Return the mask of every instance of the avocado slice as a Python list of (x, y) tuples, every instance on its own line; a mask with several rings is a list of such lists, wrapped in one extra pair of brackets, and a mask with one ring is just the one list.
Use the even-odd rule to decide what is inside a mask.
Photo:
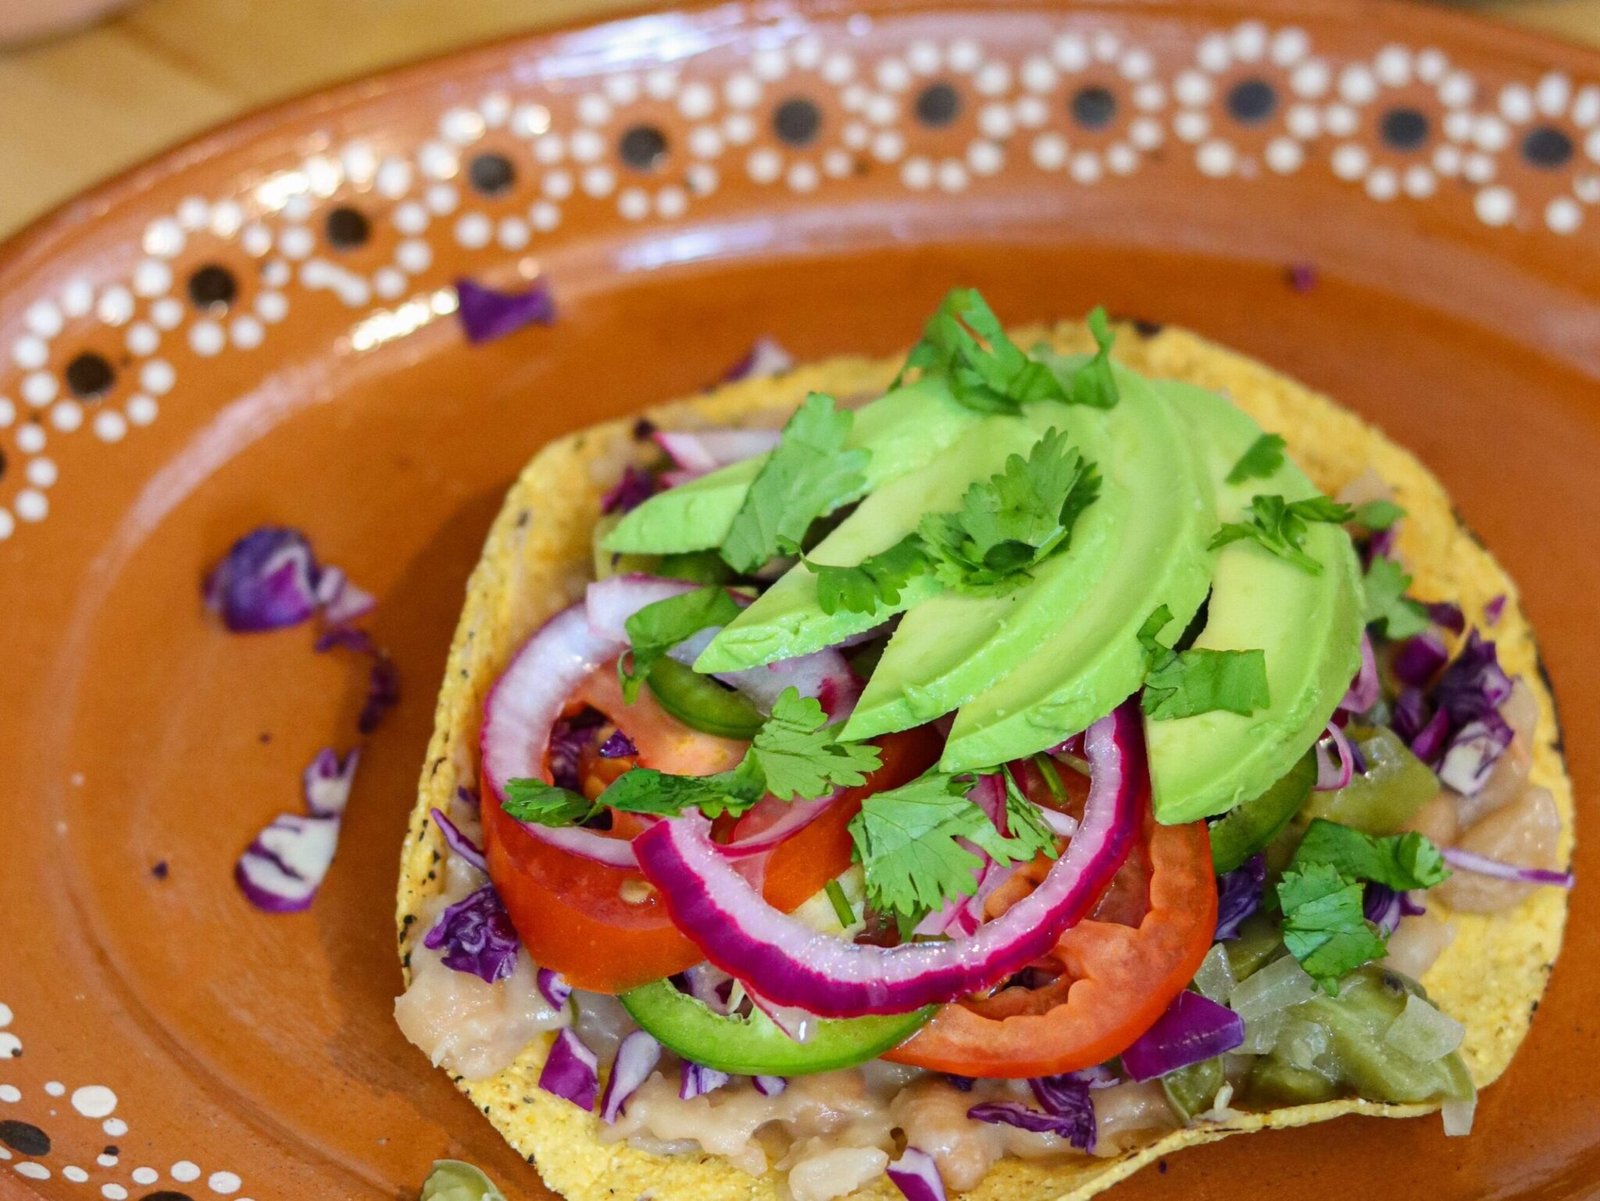
[[(886, 483), (925, 465), (980, 420), (981, 415), (956, 401), (944, 379), (929, 377), (891, 391), (856, 411), (847, 446), (871, 451), (863, 493), (870, 493)], [(679, 553), (722, 546), (746, 493), (768, 456), (762, 455), (723, 468), (655, 496), (625, 516), (601, 543), (612, 553)]]
[[(931, 462), (875, 491), (809, 553), (817, 564), (852, 565), (893, 546), (915, 530), (925, 514), (956, 509), (969, 486), (1002, 470), (1009, 454), (1024, 455), (1052, 425), (1062, 425), (1065, 405), (1032, 405), (1023, 417), (993, 416), (984, 418)], [(708, 646), (694, 665), (698, 672), (715, 673), (741, 670), (810, 653), (881, 624), (888, 616), (907, 610), (939, 593), (941, 586), (931, 574), (918, 577), (903, 590), (899, 604), (862, 614), (843, 610), (826, 615), (818, 603), (817, 575), (802, 564), (791, 569), (735, 619)]]
[[(974, 770), (1044, 750), (1108, 712), (1140, 686), (1148, 657), (1137, 636), (1143, 623), (1164, 603), (1174, 616), (1166, 635), (1183, 630), (1205, 598), (1211, 560), (1207, 545), (1217, 527), (1210, 475), (1189, 428), (1147, 380), (1119, 367), (1120, 404), (1102, 413), (1110, 453), (1086, 452), (1106, 476), (1100, 498), (1081, 516), (1068, 551), (1041, 567), (1035, 583), (1013, 594), (1013, 612), (996, 612), (991, 601), (981, 616), (971, 601), (968, 609), (981, 624), (976, 636), (951, 617), (945, 629), (934, 623), (911, 625), (938, 601), (921, 606), (906, 617), (885, 655), (885, 664), (908, 633), (936, 645), (920, 651), (940, 665), (951, 660), (948, 643), (966, 655), (981, 657), (983, 670), (963, 673), (979, 685), (962, 695), (948, 688), (940, 696), (961, 705), (940, 763), (946, 771)], [(860, 719), (873, 690), (870, 684), (851, 724)]]
[[(1324, 569), (1315, 576), (1247, 540), (1229, 544), (1217, 552), (1206, 624), (1194, 646), (1221, 650), (1264, 649), (1270, 696), (1269, 707), (1245, 717), (1221, 710), (1174, 720), (1145, 722), (1155, 815), (1163, 823), (1176, 824), (1227, 811), (1261, 793), (1289, 771), (1318, 737), (1359, 668), (1362, 609), (1360, 568), (1348, 533), (1332, 524), (1313, 524), (1303, 547)], [(1255, 422), (1223, 397), (1191, 385), (1161, 382), (1157, 387), (1190, 424), (1196, 441), (1204, 441), (1214, 462), (1233, 464), (1262, 432)], [(1288, 459), (1273, 476), (1218, 488), (1219, 520), (1236, 521), (1256, 494), (1280, 494), (1290, 501), (1319, 494), (1309, 479)]]

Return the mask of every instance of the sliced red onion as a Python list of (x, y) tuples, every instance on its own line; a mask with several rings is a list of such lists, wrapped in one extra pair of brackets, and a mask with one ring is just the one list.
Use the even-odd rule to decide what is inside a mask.
[(757, 1009), (793, 1042), (802, 1043), (808, 1041), (819, 1019), (818, 1015), (800, 1007), (778, 1003), (752, 990), (747, 983), (740, 981), (740, 985), (753, 1007)]
[(727, 1084), (731, 1078), (729, 1074), (720, 1070), (684, 1060), (680, 1068), (680, 1086), (679, 1095), (681, 1100), (688, 1100), (713, 1092)]
[(1392, 669), (1396, 678), (1400, 683), (1417, 687), (1426, 686), (1448, 663), (1448, 651), (1442, 639), (1434, 631), (1430, 630), (1405, 641), (1397, 650), (1392, 661)]
[(1364, 713), (1377, 703), (1381, 695), (1378, 670), (1370, 638), (1364, 632), (1361, 641), (1361, 664), (1358, 673), (1338, 707), (1350, 713)]
[[(544, 764), (553, 726), (567, 698), (588, 675), (623, 651), (627, 644), (593, 630), (584, 606), (576, 605), (552, 617), (515, 656), (486, 699), (480, 748), (483, 777), (494, 803), (503, 803), (507, 781), (516, 778), (539, 778), (551, 781)], [(523, 828), (536, 838), (579, 856), (615, 866), (632, 867), (635, 861), (631, 844), (582, 827), (555, 828), (525, 823)]]
[(1058, 1115), (1033, 1110), (1018, 1102), (994, 1102), (979, 1104), (968, 1109), (968, 1119), (993, 1124), (1007, 1124), (1030, 1132), (1053, 1134), (1066, 1139), (1081, 1150), (1092, 1151), (1097, 1140), (1093, 1107), (1085, 1090), (1082, 1106), (1078, 1112)]
[(719, 429), (699, 431), (657, 431), (653, 439), (671, 459), (680, 472), (692, 478), (773, 450), (779, 443), (782, 431), (755, 429)]
[(1406, 916), (1417, 916), (1426, 913), (1426, 907), (1412, 899), (1411, 893), (1404, 891), (1396, 891), (1376, 882), (1367, 882), (1363, 902), (1364, 916), (1382, 931), (1386, 937), (1394, 933), (1401, 919)]
[(498, 291), (461, 277), (455, 284), (458, 301), (457, 314), (468, 342), (477, 345), (497, 339), (533, 324), (550, 325), (555, 319), (555, 308), (548, 282), (540, 278), (527, 289), (516, 292)]
[(1078, 821), (1070, 815), (1051, 808), (1047, 806), (1040, 806), (1040, 816), (1045, 823), (1058, 837), (1072, 837), (1078, 829)]
[(1473, 796), (1483, 788), (1500, 757), (1510, 745), (1514, 736), (1512, 729), (1496, 711), (1489, 711), (1481, 718), (1469, 722), (1458, 731), (1446, 746), (1436, 771), (1441, 782), (1464, 796)]
[(661, 1044), (645, 1030), (635, 1030), (624, 1037), (618, 1047), (601, 1101), (600, 1118), (611, 1125), (624, 1113), (627, 1103), (653, 1072), (663, 1053)]
[(725, 1015), (728, 1011), (727, 1001), (731, 994), (731, 977), (708, 964), (698, 964), (685, 970), (681, 977), (681, 989), (716, 1013)]
[(290, 627), (309, 620), (318, 609), (317, 585), (320, 569), (306, 536), (293, 528), (262, 526), (239, 538), (205, 578), (202, 592), (206, 608), (217, 615), (231, 632), (260, 632)]
[(631, 573), (614, 576), (591, 584), (586, 589), (583, 607), (591, 632), (598, 638), (625, 648), (630, 644), (625, 624), (630, 617), (649, 605), (696, 590), (703, 585), (687, 581)]
[(1494, 626), (1498, 624), (1503, 614), (1508, 598), (1506, 594), (1502, 593), (1492, 598), (1485, 604), (1483, 613), (1485, 625)]
[(453, 970), (471, 974), (491, 984), (511, 976), (515, 970), (521, 944), (507, 912), (492, 884), (484, 886), (446, 908), (424, 939), (425, 948), (444, 951), (442, 963)]
[[(785, 802), (769, 796), (760, 801), (747, 815), (746, 820), (756, 818), (764, 820), (756, 833), (744, 836), (723, 848), (725, 853), (732, 857), (744, 857), (769, 851), (809, 825), (835, 801), (839, 794), (835, 792), (814, 800)], [(768, 824), (765, 820), (769, 811), (775, 815)]]
[[(851, 714), (862, 693), (863, 684), (838, 648), (825, 648), (805, 655), (735, 672), (717, 673), (712, 677), (744, 694), (762, 713), (770, 713), (777, 699), (787, 688), (794, 687), (801, 696), (817, 698), (830, 722), (842, 722)], [(709, 627), (671, 650), (668, 656), (690, 667), (720, 631), (722, 627)]]
[(1259, 909), (1266, 877), (1266, 867), (1263, 854), (1256, 854), (1238, 868), (1218, 877), (1218, 916), (1214, 939), (1220, 942), (1237, 938), (1243, 922)]
[(650, 498), (656, 491), (657, 479), (652, 473), (631, 463), (624, 470), (617, 483), (603, 494), (600, 505), (602, 514), (609, 515), (630, 512)]
[(572, 995), (572, 988), (559, 973), (547, 968), (539, 968), (536, 974), (536, 984), (541, 994), (553, 1009), (560, 1010), (566, 1006)]
[(1458, 848), (1447, 848), (1442, 851), (1443, 859), (1454, 869), (1513, 882), (1569, 888), (1574, 886), (1575, 876), (1569, 871), (1524, 867), (1510, 864)]
[(899, 1013), (964, 996), (996, 984), (1046, 952), (1065, 929), (1089, 912), (1127, 856), (1149, 788), (1137, 703), (1125, 703), (1090, 729), (1085, 746), (1094, 772), (1080, 830), (1035, 891), (971, 937), (939, 943), (909, 943), (889, 948), (847, 943), (817, 932), (766, 904), (710, 839), (710, 824), (698, 813), (657, 823), (633, 840), (643, 872), (660, 892), (675, 925), (704, 951), (710, 961), (778, 1004), (797, 1006), (824, 1018)]
[(1186, 990), (1178, 995), (1168, 1009), (1144, 1035), (1121, 1054), (1122, 1069), (1136, 1082), (1148, 1080), (1236, 1049), (1244, 1042), (1244, 1020), (1234, 1011), (1195, 992)]
[(444, 812), (435, 806), (430, 811), (431, 816), (452, 852), (479, 870), (487, 872), (487, 865), (482, 848), (468, 838)]
[(931, 1155), (915, 1147), (908, 1146), (900, 1157), (887, 1165), (885, 1173), (907, 1201), (947, 1201), (947, 1194), (935, 1161)]
[(283, 813), (258, 834), (236, 863), (235, 881), (248, 900), (265, 911), (279, 913), (297, 912), (308, 908), (326, 876), (336, 853), (341, 824), (339, 816), (306, 816)]
[(766, 378), (781, 374), (792, 369), (795, 361), (792, 355), (769, 334), (757, 338), (745, 355), (728, 369), (723, 378), (725, 383), (754, 378)]
[(371, 612), (376, 607), (376, 598), (351, 582), (343, 569), (330, 565), (322, 568), (316, 587), (316, 600), (322, 611), (323, 620), (331, 627), (345, 626)]
[(787, 1080), (782, 1076), (758, 1075), (751, 1078), (753, 1086), (759, 1094), (769, 1097), (780, 1095), (787, 1087)]
[(1322, 738), (1316, 745), (1316, 757), (1318, 768), (1318, 777), (1315, 787), (1316, 791), (1335, 791), (1348, 785), (1353, 777), (1355, 760), (1352, 746), (1346, 734), (1336, 723), (1330, 722)]
[(551, 1047), (539, 1079), (540, 1088), (589, 1112), (593, 1112), (599, 1091), (597, 1055), (570, 1029), (564, 1029), (558, 1034)]
[(332, 748), (322, 748), (303, 771), (302, 779), (304, 800), (311, 815), (321, 817), (339, 816), (345, 811), (360, 758), (359, 748), (350, 750), (342, 760)]

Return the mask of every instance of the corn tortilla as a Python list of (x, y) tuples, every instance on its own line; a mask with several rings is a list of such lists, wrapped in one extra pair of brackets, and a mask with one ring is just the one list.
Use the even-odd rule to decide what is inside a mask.
[[(544, 447), (512, 486), (471, 579), (436, 712), (434, 732), (402, 854), (397, 914), (403, 963), (422, 932), (414, 914), (443, 884), (430, 869), (445, 848), (428, 810), (448, 805), (458, 785), (476, 786), (478, 733), (484, 696), (517, 648), (548, 617), (579, 598), (592, 573), (591, 537), (603, 493), (629, 463), (650, 453), (632, 435), (632, 419), (592, 427)], [(1414, 575), (1417, 595), (1460, 602), (1470, 623), (1482, 625), (1485, 604), (1502, 593), (1508, 600), (1493, 633), (1505, 670), (1526, 679), (1538, 700), (1540, 719), (1529, 779), (1551, 791), (1562, 816), (1561, 863), (1572, 859), (1574, 810), (1553, 702), (1512, 580), (1458, 519), (1442, 486), (1413, 456), (1351, 413), (1263, 365), (1172, 327), (1148, 337), (1120, 328), (1115, 357), (1151, 377), (1179, 379), (1226, 393), (1266, 429), (1282, 433), (1296, 462), (1329, 494), (1372, 467), (1391, 487), (1410, 517), (1402, 523), (1398, 551)], [(540, 1038), (497, 1076), (457, 1084), (555, 1190), (573, 1201), (614, 1201), (648, 1194), (658, 1201), (779, 1201), (785, 1195), (775, 1173), (755, 1178), (711, 1154), (662, 1157), (598, 1139), (599, 1119), (537, 1088), (549, 1038)], [(1524, 1037), (1560, 945), (1568, 905), (1565, 890), (1543, 887), (1502, 915), (1453, 914), (1458, 936), (1422, 980), (1441, 1009), (1467, 1026), (1461, 1054), (1480, 1089), (1500, 1076)], [(1403, 1118), (1431, 1112), (1433, 1105), (1388, 1105), (1353, 1099), (1253, 1113), (1163, 1134), (1114, 1158), (1076, 1158), (1052, 1164), (1005, 1158), (976, 1189), (958, 1195), (976, 1201), (1074, 1201), (1092, 1196), (1161, 1156), (1240, 1132), (1311, 1124), (1351, 1113)], [(843, 397), (882, 391), (902, 361), (844, 358), (800, 367), (779, 377), (730, 383), (709, 394), (652, 409), (644, 415), (663, 428), (777, 424), (812, 390)], [(1093, 349), (1084, 327), (1073, 323), (1015, 333), (1024, 347), (1044, 341), (1065, 352)], [(882, 1177), (850, 1197), (894, 1201), (900, 1192)]]

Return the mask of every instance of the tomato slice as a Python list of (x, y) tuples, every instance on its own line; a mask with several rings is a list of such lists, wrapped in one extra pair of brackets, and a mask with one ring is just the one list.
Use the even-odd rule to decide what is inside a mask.
[[(1009, 986), (992, 995), (945, 1005), (927, 1026), (884, 1058), (924, 1068), (975, 1077), (1022, 1078), (1080, 1070), (1113, 1059), (1146, 1031), (1189, 983), (1213, 941), (1218, 904), (1205, 822), (1166, 827), (1155, 822), (1146, 804), (1143, 843), (1114, 880), (1092, 915), (1067, 931), (1032, 974), (1048, 981), (1032, 988)], [(1023, 869), (990, 897), (985, 910), (992, 919), (1033, 890), (1052, 864), (1042, 858)]]
[[(533, 836), (490, 799), (483, 807), (484, 840), (490, 875), (526, 948), (537, 963), (562, 973), (574, 986), (597, 992), (620, 993), (680, 971), (701, 961), (705, 955), (673, 925), (660, 899), (637, 871), (601, 864), (555, 848)], [(940, 754), (939, 739), (925, 729), (878, 739), (883, 761), (863, 787), (846, 791), (816, 819), (765, 855), (763, 895), (786, 913), (798, 906), (848, 867), (852, 849), (846, 827), (866, 795), (903, 784), (928, 768)], [(636, 759), (584, 760), (585, 790), (604, 788), (605, 777), (622, 766), (642, 765), (678, 774), (709, 774), (733, 766), (744, 754), (745, 745), (691, 730), (666, 714), (643, 689), (633, 704), (623, 703), (614, 666), (607, 665), (590, 676), (571, 698), (574, 711), (586, 705), (600, 711), (632, 740), (638, 752)], [(612, 833), (629, 837), (637, 828), (620, 817)]]

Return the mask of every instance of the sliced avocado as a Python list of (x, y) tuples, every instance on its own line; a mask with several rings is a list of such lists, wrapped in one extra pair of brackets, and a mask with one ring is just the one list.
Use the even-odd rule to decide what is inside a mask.
[[(1163, 603), (1173, 615), (1167, 636), (1185, 627), (1204, 599), (1212, 555), (1206, 548), (1217, 528), (1209, 480), (1189, 429), (1145, 379), (1118, 367), (1117, 380), (1122, 399), (1115, 408), (1097, 411), (1113, 450), (1097, 459), (1104, 479), (1099, 499), (1079, 519), (1068, 551), (1039, 570), (1036, 582), (1013, 597), (1035, 593), (1012, 617), (986, 608), (982, 672), (966, 673), (984, 692), (942, 688), (938, 695), (961, 704), (940, 765), (947, 771), (971, 771), (1043, 750), (1112, 710), (1144, 680), (1148, 660), (1138, 630)], [(922, 618), (935, 601), (914, 610), (902, 623), (850, 724), (854, 726), (900, 640), (940, 670), (953, 661), (945, 644), (950, 640), (969, 655), (973, 632), (950, 615), (944, 628)], [(912, 695), (933, 670), (911, 664), (900, 686)], [(923, 646), (909, 644), (913, 632)]]
[[(980, 414), (956, 402), (943, 379), (926, 378), (890, 392), (856, 411), (847, 446), (872, 452), (865, 470), (865, 494), (926, 464), (982, 418)], [(762, 455), (723, 468), (654, 496), (625, 516), (601, 543), (607, 551), (622, 553), (678, 553), (721, 546), (749, 488), (768, 456)]]
[[(924, 514), (956, 509), (969, 486), (1000, 471), (1010, 453), (1024, 455), (1053, 424), (1063, 424), (1064, 405), (1031, 405), (1023, 417), (987, 416), (933, 461), (873, 492), (809, 554), (820, 565), (853, 565), (896, 544), (916, 529)], [(921, 603), (942, 590), (933, 575), (921, 575), (903, 590), (899, 604), (862, 614), (845, 610), (826, 615), (818, 603), (817, 575), (802, 564), (791, 569), (734, 620), (710, 644), (694, 665), (697, 671), (711, 673), (741, 670), (813, 652), (882, 623), (888, 617)]]
[[(1263, 649), (1270, 693), (1269, 706), (1246, 717), (1218, 710), (1182, 719), (1145, 722), (1155, 815), (1162, 823), (1177, 824), (1226, 811), (1263, 792), (1285, 774), (1316, 740), (1358, 670), (1362, 624), (1361, 577), (1353, 546), (1342, 526), (1311, 524), (1303, 547), (1324, 569), (1313, 575), (1250, 541), (1234, 542), (1217, 551), (1206, 623), (1194, 646), (1220, 650)], [(1233, 464), (1262, 432), (1258, 425), (1223, 397), (1190, 385), (1163, 382), (1156, 387), (1184, 417), (1215, 461)], [(1238, 520), (1256, 494), (1280, 494), (1291, 501), (1319, 494), (1317, 488), (1288, 459), (1272, 477), (1222, 485), (1217, 494), (1221, 522)]]

